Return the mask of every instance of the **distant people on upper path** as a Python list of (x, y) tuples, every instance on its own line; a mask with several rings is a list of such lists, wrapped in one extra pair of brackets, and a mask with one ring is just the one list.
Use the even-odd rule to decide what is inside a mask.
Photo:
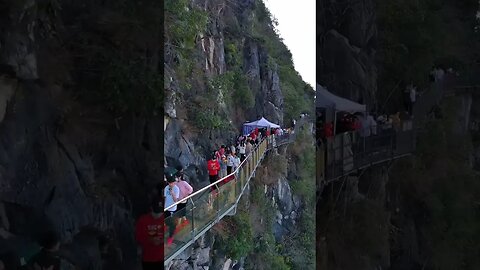
[(441, 67), (436, 67), (435, 65), (432, 69), (432, 70), (429, 77), (431, 82), (438, 82), (444, 78), (445, 72)]
[(409, 99), (407, 111), (408, 111), (410, 115), (413, 115), (413, 108), (415, 104), (416, 100), (417, 92), (416, 87), (412, 84), (411, 84), (407, 86), (408, 95), (408, 99)]
[(142, 250), (142, 264), (143, 270), (151, 270), (162, 269), (159, 267), (163, 267), (164, 251), (163, 234), (164, 236), (164, 212), (163, 203), (159, 196), (151, 202), (151, 212), (140, 217), (137, 222), (136, 227), (136, 239)]

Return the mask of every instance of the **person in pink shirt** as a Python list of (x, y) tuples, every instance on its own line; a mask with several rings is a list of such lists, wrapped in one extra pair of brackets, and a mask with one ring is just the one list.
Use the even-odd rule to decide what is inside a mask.
[(185, 181), (180, 177), (177, 176), (176, 179), (177, 180), (176, 185), (180, 190), (178, 209), (179, 215), (180, 218), (178, 219), (179, 223), (178, 225), (184, 225), (188, 224), (188, 221), (186, 217), (186, 207), (188, 200), (182, 200), (191, 194), (192, 194), (193, 190), (192, 186)]

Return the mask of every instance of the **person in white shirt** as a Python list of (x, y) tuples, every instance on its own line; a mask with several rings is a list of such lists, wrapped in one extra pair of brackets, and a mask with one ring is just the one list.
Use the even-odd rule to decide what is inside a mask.
[[(174, 175), (168, 175), (167, 177), (168, 185), (164, 188), (165, 209), (172, 205), (176, 203), (179, 199), (180, 194), (180, 190), (178, 186), (176, 186), (176, 181)], [(177, 205), (176, 205), (164, 211), (166, 220), (165, 221), (169, 229), (169, 236), (168, 243), (171, 244), (173, 240), (173, 237), (176, 226), (175, 217), (174, 219), (173, 215), (177, 209)]]
[(233, 154), (233, 171), (234, 171), (239, 167), (241, 162), (239, 157), (237, 155)]
[(231, 174), (233, 170), (235, 160), (234, 155), (232, 152), (229, 152), (227, 156), (227, 175)]
[(416, 87), (411, 86), (413, 87), (410, 88), (410, 104), (411, 102), (410, 109), (410, 114), (414, 113), (413, 112), (413, 108), (416, 101)]
[(240, 161), (241, 160), (242, 162), (245, 158), (246, 154), (246, 147), (245, 142), (242, 141), (239, 146)]
[(438, 68), (437, 71), (437, 81), (438, 81), (442, 80), (445, 74), (444, 70), (442, 68)]
[(369, 114), (367, 117), (368, 126), (370, 127), (370, 133), (373, 135), (377, 135), (377, 124), (372, 115)]

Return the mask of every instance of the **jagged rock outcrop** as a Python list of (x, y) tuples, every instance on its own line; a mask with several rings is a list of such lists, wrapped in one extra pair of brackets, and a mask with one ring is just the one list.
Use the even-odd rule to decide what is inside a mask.
[[(32, 1), (6, 1), (0, 5), (1, 22), (0, 45), (0, 141), (0, 200), (5, 202), (12, 231), (21, 246), (38, 241), (41, 234), (52, 230), (58, 233), (63, 244), (61, 250), (63, 258), (83, 269), (102, 269), (102, 264), (113, 266), (105, 269), (136, 269), (138, 262), (137, 248), (134, 238), (134, 222), (137, 215), (147, 211), (149, 190), (159, 182), (158, 175), (162, 175), (163, 145), (163, 132), (158, 125), (160, 117), (126, 115), (115, 117), (98, 98), (89, 96), (87, 89), (98, 91), (99, 78), (91, 74), (100, 63), (82, 62), (94, 52), (79, 53), (72, 44), (79, 45), (79, 39), (93, 37), (100, 25), (109, 24), (95, 10), (114, 12), (115, 7), (106, 0), (102, 4), (84, 3), (79, 6), (71, 1)], [(103, 41), (109, 42), (117, 38), (106, 28), (102, 28), (103, 40), (92, 38), (90, 45), (96, 49), (104, 47)], [(118, 256), (114, 259), (105, 259), (102, 249), (116, 250)], [(94, 75), (102, 74), (97, 70)]]
[(274, 203), (276, 209), (276, 222), (274, 226), (274, 233), (276, 240), (281, 242), (283, 237), (284, 236), (289, 234), (295, 226), (296, 221), (301, 211), (302, 203), (301, 199), (297, 196), (293, 194), (290, 186), (286, 178), (282, 177), (269, 190), (267, 194), (271, 197)]
[[(183, 89), (171, 68), (175, 62), (174, 49), (167, 46), (167, 54), (165, 60), (166, 78), (171, 82), (165, 82), (167, 95), (165, 105), (165, 113), (168, 117), (168, 123), (165, 129), (165, 153), (168, 165), (180, 164), (185, 167), (191, 167), (195, 184), (206, 180), (205, 164), (213, 149), (222, 144), (231, 143), (231, 141), (238, 133), (238, 123), (230, 130), (220, 132), (204, 131), (200, 137), (189, 129), (195, 129), (194, 119), (187, 119), (185, 109), (185, 100), (194, 100), (196, 95), (203, 95), (205, 85), (198, 85), (195, 93), (188, 89)], [(253, 120), (261, 115), (276, 123), (283, 123), (283, 96), (280, 86), (280, 80), (276, 65), (269, 66), (269, 57), (267, 51), (258, 41), (246, 36), (234, 37), (240, 41), (241, 60), (244, 72), (248, 78), (250, 88), (255, 98), (255, 107), (246, 111), (242, 118), (246, 120)], [(253, 0), (242, 1), (234, 5), (223, 0), (216, 1), (197, 0), (194, 4), (202, 9), (209, 12), (211, 20), (205, 33), (200, 33), (197, 43), (197, 49), (202, 58), (197, 61), (202, 64), (206, 77), (214, 77), (225, 73), (228, 69), (225, 57), (225, 29), (232, 26), (237, 27), (243, 24), (247, 24), (250, 19), (255, 4)], [(235, 120), (237, 116), (227, 114), (228, 120)], [(222, 101), (223, 97), (218, 100)]]
[(373, 0), (336, 2), (328, 0), (322, 0), (319, 4), (321, 8), (320, 18), (317, 22), (317, 45), (320, 49), (317, 59), (317, 81), (332, 92), (344, 97), (370, 105), (375, 104), (375, 95), (377, 88), (377, 70), (375, 64), (376, 41), (377, 37), (375, 8)]

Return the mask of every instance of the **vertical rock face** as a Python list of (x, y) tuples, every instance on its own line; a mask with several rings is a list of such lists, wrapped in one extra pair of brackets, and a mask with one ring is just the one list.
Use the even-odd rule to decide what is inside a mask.
[[(3, 31), (0, 41), (2, 51), (0, 52), (1, 61), (14, 67), (18, 77), (24, 79), (38, 79), (35, 34), (37, 14), (37, 4), (35, 0), (30, 1), (20, 1), (14, 5), (6, 5), (2, 13), (3, 18), (1, 19)], [(9, 21), (8, 18), (15, 18)]]
[(255, 96), (256, 101), (254, 110), (248, 116), (255, 119), (259, 116), (263, 116), (272, 121), (283, 124), (283, 96), (280, 87), (280, 79), (277, 70), (277, 64), (269, 62), (268, 53), (254, 40), (248, 39), (245, 41), (244, 58), (244, 68), (249, 80), (249, 85)]
[[(118, 266), (110, 269), (136, 269), (138, 261), (137, 249), (134, 237), (134, 217), (148, 210), (148, 192), (159, 180), (161, 162), (163, 158), (163, 140), (162, 131), (157, 118), (128, 115), (116, 119), (101, 101), (77, 97), (91, 89), (98, 90), (99, 63), (88, 62), (88, 66), (80, 60), (92, 55), (91, 48), (107, 47), (100, 38), (94, 38), (99, 27), (108, 24), (95, 10), (111, 11), (115, 9), (104, 0), (102, 4), (82, 3), (79, 8), (74, 1), (3, 1), (0, 5), (0, 84), (0, 200), (5, 203), (12, 233), (19, 236), (25, 246), (47, 231), (54, 230), (61, 236), (63, 257), (83, 269), (101, 269), (102, 262)], [(100, 252), (100, 247), (118, 250), (119, 255), (116, 259), (108, 261)], [(80, 38), (88, 39), (91, 46), (86, 52), (80, 53), (72, 48), (78, 49)], [(110, 30), (102, 28), (102, 38), (117, 45)], [(15, 74), (9, 78), (4, 77), (3, 65), (11, 66)], [(0, 253), (7, 247), (0, 241)]]
[(331, 91), (344, 97), (370, 105), (375, 103), (376, 84), (377, 74), (375, 63), (375, 58), (377, 31), (375, 22), (376, 18), (373, 0), (353, 1), (344, 1), (340, 2), (327, 0), (323, 0), (319, 3), (321, 11), (317, 20), (320, 24), (317, 28), (317, 49), (317, 55), (317, 80), (320, 84), (325, 86)]
[[(193, 119), (189, 119), (180, 112), (186, 110), (181, 106), (186, 103), (186, 99), (196, 99), (195, 95), (203, 95), (203, 90), (195, 89), (196, 94), (192, 94), (192, 90), (184, 89), (178, 83), (175, 72), (169, 67), (174, 66), (175, 58), (166, 56), (166, 79), (171, 81), (165, 81), (166, 91), (165, 113), (170, 118), (165, 130), (165, 153), (168, 165), (175, 165), (180, 164), (185, 167), (191, 168), (191, 178), (196, 185), (206, 179), (205, 163), (212, 149), (222, 143), (230, 143), (232, 139), (238, 132), (225, 131), (219, 132), (190, 132), (195, 124)], [(231, 37), (240, 44), (241, 64), (244, 72), (248, 79), (248, 85), (255, 99), (255, 107), (244, 112), (243, 119), (253, 120), (263, 116), (274, 122), (283, 124), (283, 96), (280, 86), (280, 80), (275, 63), (269, 65), (269, 57), (268, 53), (257, 40), (244, 35)], [(203, 0), (194, 1), (196, 6), (209, 12), (209, 22), (206, 33), (200, 33), (197, 43), (197, 50), (201, 57), (201, 63), (205, 77), (210, 78), (223, 74), (229, 70), (225, 57), (225, 32), (228, 27), (237, 27), (248, 22), (252, 14), (255, 1), (251, 0), (240, 1), (234, 5), (224, 0), (211, 1)], [(236, 115), (227, 114), (227, 121), (231, 120), (236, 129), (240, 123), (233, 123)], [(226, 111), (223, 104), (218, 104)], [(224, 100), (223, 95), (218, 100)]]
[[(323, 0), (318, 3), (321, 11), (317, 16), (317, 81), (331, 91), (343, 97), (365, 104), (371, 109), (374, 103), (377, 90), (377, 71), (375, 63), (377, 44), (376, 11), (373, 0), (352, 1), (354, 0), (340, 1)], [(336, 235), (322, 234), (316, 235), (322, 240), (318, 247), (321, 251), (318, 255), (317, 262), (329, 269), (388, 269), (390, 265), (390, 251), (388, 245), (388, 232), (385, 228), (383, 223), (388, 222), (388, 218), (381, 218), (378, 235), (378, 246), (370, 248), (376, 256), (371, 256), (364, 250), (352, 248), (355, 244), (341, 239)], [(333, 185), (332, 190), (341, 186), (345, 189), (338, 191), (342, 196), (333, 195), (336, 199), (342, 198), (336, 203), (343, 206), (337, 208), (338, 213), (331, 213), (331, 215), (353, 215), (340, 219), (338, 226), (348, 226), (349, 220), (364, 215), (361, 213), (349, 212), (349, 209), (365, 203), (372, 204), (383, 213), (385, 206), (387, 190), (388, 174), (386, 170), (379, 165), (368, 169), (362, 177), (348, 177), (343, 184)], [(341, 263), (344, 250), (350, 250), (348, 255), (354, 263), (350, 265)], [(331, 207), (326, 199), (318, 207)], [(332, 187), (326, 187), (324, 196), (328, 196), (328, 190)], [(326, 226), (321, 220), (317, 225), (319, 227)], [(352, 239), (360, 239), (362, 236), (356, 236)], [(327, 211), (325, 208), (317, 211)], [(350, 233), (356, 233), (354, 228)], [(330, 232), (336, 229), (329, 228)]]

